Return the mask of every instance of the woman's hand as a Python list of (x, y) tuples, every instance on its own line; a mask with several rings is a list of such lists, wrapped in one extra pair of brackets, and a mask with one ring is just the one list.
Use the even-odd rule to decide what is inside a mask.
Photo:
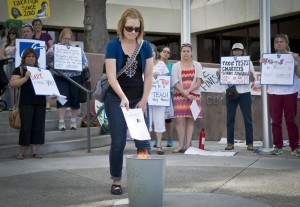
[(219, 78), (220, 76), (220, 70), (219, 68), (216, 72), (216, 74)]
[(300, 57), (298, 53), (293, 53), (294, 60), (295, 59), (298, 63), (299, 65), (300, 61), (299, 63), (300, 60)]
[(122, 99), (121, 97), (121, 100), (120, 107), (125, 107), (128, 111), (129, 107), (129, 101), (125, 95)]
[(261, 63), (259, 64), (266, 63), (267, 59), (265, 58), (260, 58), (259, 62)]
[(138, 102), (136, 106), (136, 108), (141, 108), (145, 117), (147, 117), (147, 109), (146, 102), (143, 102), (142, 100)]
[(28, 80), (29, 79), (31, 74), (31, 72), (30, 71), (26, 71), (25, 76)]

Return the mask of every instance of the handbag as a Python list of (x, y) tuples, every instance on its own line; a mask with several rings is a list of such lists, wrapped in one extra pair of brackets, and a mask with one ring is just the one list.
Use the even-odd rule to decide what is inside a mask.
[[(102, 104), (104, 101), (104, 99), (108, 89), (110, 87), (107, 76), (105, 75), (103, 75), (99, 80), (96, 85), (96, 86), (93, 96), (94, 94), (95, 99), (101, 102)], [(137, 45), (133, 53), (133, 54), (127, 62), (125, 66), (118, 72), (116, 76), (117, 78), (126, 71), (129, 67), (134, 61), (142, 46), (144, 40), (142, 40), (142, 42), (138, 44)]]
[[(81, 75), (81, 82), (80, 84), (84, 87), (89, 90), (91, 90), (91, 85), (90, 81), (88, 81), (90, 78), (90, 73), (89, 68), (86, 68), (82, 70)], [(87, 93), (84, 91), (80, 89), (78, 89), (78, 101), (79, 103), (83, 103), (87, 102)]]
[(233, 85), (226, 89), (226, 95), (229, 99), (230, 101), (237, 100), (239, 96), (239, 94), (236, 89), (236, 86)]
[[(20, 99), (21, 87), (20, 87), (18, 91), (18, 102), (16, 106), (15, 94), (14, 96), (14, 107), (11, 112), (10, 110), (9, 119), (9, 126), (12, 128), (16, 129), (20, 129), (21, 127), (20, 113), (19, 108)], [(23, 70), (21, 66), (20, 69), (21, 76), (23, 76)], [(14, 92), (15, 93), (15, 89)]]

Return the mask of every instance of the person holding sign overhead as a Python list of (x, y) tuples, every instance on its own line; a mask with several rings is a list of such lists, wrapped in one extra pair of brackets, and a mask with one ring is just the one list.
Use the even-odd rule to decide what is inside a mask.
[(34, 158), (42, 158), (42, 155), (37, 154), (36, 149), (36, 144), (44, 144), (45, 140), (45, 116), (46, 112), (45, 108), (46, 104), (46, 97), (41, 95), (36, 95), (30, 78), (31, 73), (27, 70), (26, 66), (38, 67), (38, 58), (36, 53), (33, 48), (27, 48), (23, 53), (21, 63), (19, 67), (14, 70), (9, 84), (13, 88), (19, 88), (20, 92), (19, 108), (20, 112), (21, 127), (19, 135), (19, 146), (20, 144), (19, 154), (16, 159), (23, 160), (26, 146), (30, 146), (31, 150), (31, 156)]
[[(54, 74), (54, 78), (58, 88), (61, 95), (67, 96), (67, 102), (63, 105), (57, 100), (57, 105), (59, 116), (59, 120), (58, 129), (62, 131), (66, 131), (65, 118), (67, 106), (71, 108), (71, 117), (70, 130), (76, 130), (77, 126), (76, 121), (80, 104), (78, 98), (78, 88), (72, 83), (67, 80), (59, 74)], [(73, 38), (73, 34), (70, 28), (64, 28), (61, 32), (59, 37), (60, 43), (56, 46), (63, 45), (70, 48)], [(72, 68), (58, 70), (64, 75), (70, 78), (76, 82), (80, 84), (81, 82), (81, 71), (76, 70), (72, 70)], [(48, 67), (56, 69), (54, 66), (54, 61), (55, 45), (49, 49), (47, 53), (47, 57)], [(82, 64), (81, 66), (75, 65), (83, 69), (88, 68), (88, 61), (85, 54), (81, 48), (81, 54)]]
[[(253, 150), (253, 132), (252, 113), (251, 104), (252, 106), (251, 93), (251, 85), (250, 84), (246, 85), (235, 85), (237, 91), (239, 95), (237, 99), (231, 101), (226, 94), (227, 123), (227, 145), (225, 150), (230, 150), (234, 149), (234, 131), (236, 111), (239, 104), (243, 116), (246, 134), (246, 144), (249, 151)], [(232, 47), (230, 56), (246, 56), (246, 51), (242, 43), (235, 43)], [(248, 73), (249, 77), (252, 82), (255, 80), (255, 72), (254, 67), (251, 61), (249, 59), (250, 63), (250, 68)], [(220, 77), (220, 70), (217, 71), (217, 76)]]
[[(202, 118), (202, 110), (201, 97), (200, 86), (203, 82), (202, 66), (199, 62), (193, 61), (192, 56), (192, 45), (188, 43), (186, 44), (182, 44), (180, 49), (181, 55), (181, 60), (173, 65), (172, 72), (173, 99), (174, 107), (174, 114), (177, 134), (178, 136), (179, 146), (173, 150), (173, 153), (183, 152), (191, 146), (191, 142), (194, 129), (194, 121), (190, 107), (194, 99), (199, 107), (200, 112), (197, 118)], [(186, 136), (186, 142), (183, 141)]]
[[(291, 149), (291, 155), (299, 157), (300, 155), (300, 150), (298, 145), (299, 139), (299, 134), (298, 127), (295, 120), (297, 114), (297, 110), (298, 92), (297, 80), (300, 76), (300, 65), (299, 63), (300, 59), (299, 54), (290, 52), (289, 41), (288, 36), (284, 34), (277, 34), (274, 39), (274, 48), (277, 54), (291, 54), (294, 59), (294, 80), (292, 85), (268, 85), (267, 94), (268, 92), (269, 111), (272, 121), (272, 130), (274, 143), (275, 147), (270, 154), (273, 155), (279, 155), (283, 153), (282, 149), (283, 145), (282, 120), (283, 115), (285, 118), (289, 140), (289, 145)], [(261, 58), (259, 62), (263, 64), (268, 60), (264, 58)]]
[[(158, 155), (162, 155), (165, 153), (164, 152), (161, 145), (162, 137), (163, 132), (165, 132), (165, 107), (163, 106), (158, 106), (152, 105), (154, 106), (149, 106), (149, 131), (152, 131), (152, 124), (154, 125), (154, 129), (156, 136), (156, 143), (157, 153)], [(158, 61), (157, 59), (158, 53), (157, 49), (155, 45), (151, 44), (152, 48), (153, 58), (153, 65), (154, 63), (153, 72), (153, 78), (155, 79), (160, 75), (168, 75), (168, 69), (164, 62), (162, 61)]]

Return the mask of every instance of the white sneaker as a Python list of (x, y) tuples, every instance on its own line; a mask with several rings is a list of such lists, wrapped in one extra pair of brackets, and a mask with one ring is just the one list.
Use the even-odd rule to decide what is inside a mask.
[(59, 122), (58, 129), (61, 131), (65, 131), (66, 129), (65, 123), (63, 122)]
[(71, 122), (70, 127), (71, 130), (77, 130), (77, 127), (76, 122)]

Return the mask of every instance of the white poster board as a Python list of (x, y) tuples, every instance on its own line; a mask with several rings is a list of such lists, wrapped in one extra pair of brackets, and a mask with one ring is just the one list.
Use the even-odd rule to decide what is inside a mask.
[(220, 82), (219, 78), (217, 77), (216, 73), (218, 69), (216, 68), (205, 68), (204, 66), (202, 70), (203, 74), (203, 82), (200, 87), (201, 87), (201, 92), (208, 92), (217, 93), (221, 93), (225, 92), (226, 85), (221, 85)]
[(265, 62), (261, 64), (261, 84), (278, 85), (293, 85), (294, 81), (294, 59), (291, 52), (290, 54), (263, 54), (263, 58), (267, 59), (266, 60)]
[(82, 51), (80, 47), (69, 46), (63, 45), (55, 44), (54, 55), (54, 69), (59, 69), (77, 71), (82, 71)]
[(35, 67), (31, 67), (27, 66), (28, 71), (32, 72), (30, 78), (34, 88), (36, 95), (52, 95), (61, 96), (52, 75), (49, 70), (41, 69)]
[(46, 52), (45, 41), (30, 39), (21, 39), (17, 38), (15, 41), (16, 52), (15, 55), (15, 67), (18, 67), (20, 64), (22, 59), (22, 55), (25, 49), (29, 48), (33, 48), (35, 51), (37, 55), (38, 59), (38, 63), (40, 68), (46, 68)]
[(231, 56), (229, 57), (221, 57), (220, 72), (220, 83), (226, 85), (230, 84), (235, 85), (245, 85), (250, 83), (249, 81), (249, 77), (248, 73), (250, 69), (250, 57), (248, 56)]
[(170, 76), (159, 76), (155, 79), (153, 79), (153, 83), (152, 86), (148, 99), (148, 104), (154, 106), (170, 106), (171, 97), (170, 88)]

